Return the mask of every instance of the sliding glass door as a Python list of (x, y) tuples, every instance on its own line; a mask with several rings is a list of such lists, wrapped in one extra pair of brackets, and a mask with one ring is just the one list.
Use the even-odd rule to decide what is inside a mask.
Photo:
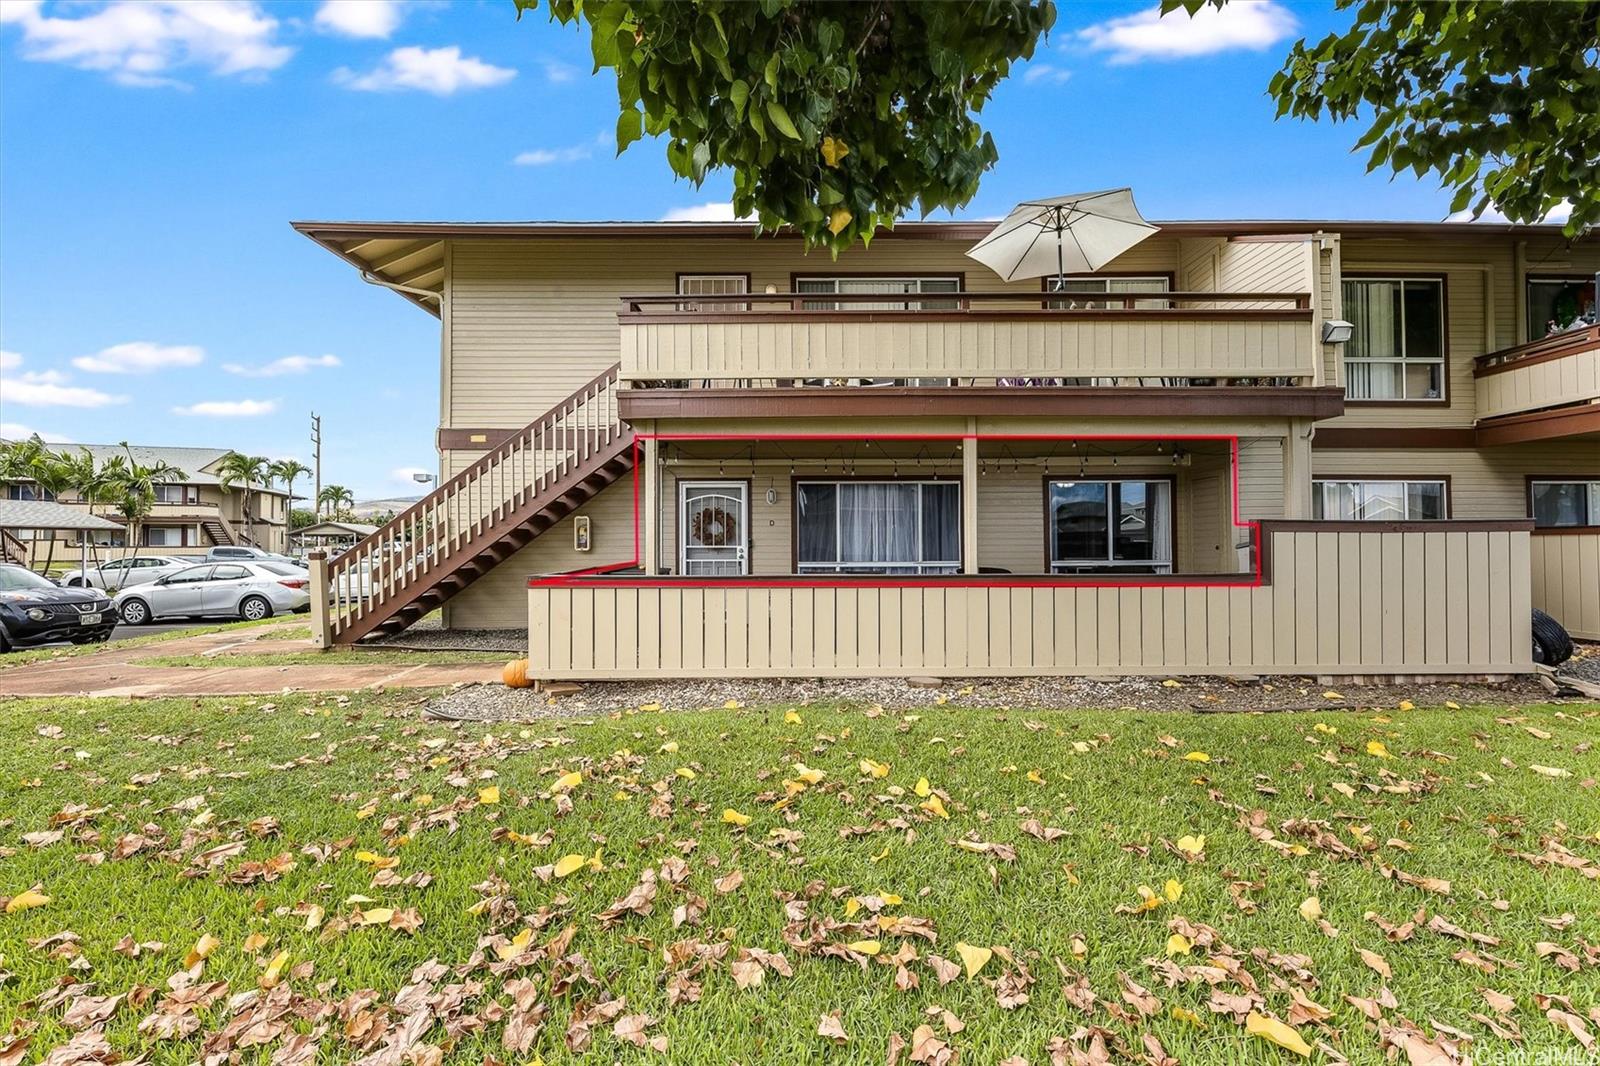
[(1048, 532), (1051, 572), (1076, 573), (1112, 570), (1136, 573), (1171, 573), (1173, 561), (1172, 482), (1165, 480), (1063, 480), (1048, 482)]

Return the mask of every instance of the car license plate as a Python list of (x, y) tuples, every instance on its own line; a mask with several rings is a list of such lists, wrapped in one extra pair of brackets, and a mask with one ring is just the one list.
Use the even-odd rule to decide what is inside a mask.
[(101, 620), (101, 613), (92, 613), (79, 616), (82, 624), (89, 625), (98, 624)]

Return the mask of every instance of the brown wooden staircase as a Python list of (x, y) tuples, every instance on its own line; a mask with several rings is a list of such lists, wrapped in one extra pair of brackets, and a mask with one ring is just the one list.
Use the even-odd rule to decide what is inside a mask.
[(327, 565), (327, 597), (313, 594), (314, 634), (322, 633), (319, 600), (326, 599), (327, 631), (332, 644), (350, 644), (366, 636), (398, 633), (439, 606), (627, 473), (634, 465), (633, 434), (617, 417), (618, 365), (614, 365)]

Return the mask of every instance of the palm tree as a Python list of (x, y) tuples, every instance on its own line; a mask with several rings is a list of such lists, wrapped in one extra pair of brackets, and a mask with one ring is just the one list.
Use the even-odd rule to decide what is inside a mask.
[(9, 441), (0, 446), (0, 481), (11, 482), (31, 478), (31, 469), (40, 454), (46, 450), (44, 443), (38, 435), (34, 433), (29, 439)]
[(126, 462), (119, 456), (105, 463), (104, 472), (110, 481), (111, 491), (118, 511), (122, 514), (127, 530), (127, 545), (133, 558), (137, 558), (142, 520), (149, 514), (155, 498), (158, 485), (180, 481), (188, 476), (184, 471), (163, 461), (147, 465), (140, 464), (134, 460), (129, 445), (125, 441), (120, 443), (126, 454)]
[(253, 497), (257, 485), (265, 485), (269, 476), (269, 461), (263, 456), (248, 456), (231, 450), (222, 459), (217, 469), (220, 485), (225, 491), (240, 485), (243, 491), (243, 512), (248, 538), (253, 545), (257, 542), (255, 526), (256, 522), (252, 508)]
[(347, 488), (343, 486), (330, 484), (323, 487), (316, 502), (319, 509), (326, 505), (328, 510), (329, 518), (333, 517), (342, 506), (353, 507), (354, 501), (353, 493)]
[[(39, 490), (39, 498), (57, 500), (71, 487), (71, 470), (63, 461), (63, 457), (48, 449), (41, 448), (33, 457), (28, 473)], [(57, 529), (48, 529), (49, 538), (46, 559), (40, 574), (47, 575), (53, 564)]]
[(286, 540), (288, 530), (293, 526), (294, 504), (294, 483), (299, 477), (312, 473), (310, 468), (292, 458), (287, 458), (271, 463), (270, 472), (273, 478), (284, 482), (288, 495), (285, 518)]
[[(75, 456), (69, 452), (61, 452), (58, 457), (69, 487), (87, 507), (90, 514), (94, 514), (95, 504), (112, 490), (114, 481), (107, 473), (108, 467), (98, 466), (91, 452), (81, 447)], [(92, 543), (92, 533), (84, 530), (81, 535)]]

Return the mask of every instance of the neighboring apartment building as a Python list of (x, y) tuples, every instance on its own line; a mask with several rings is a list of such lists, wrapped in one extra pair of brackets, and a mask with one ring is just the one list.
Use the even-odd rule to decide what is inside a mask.
[(331, 642), (395, 630), (441, 604), (451, 627), (529, 627), (537, 676), (1208, 672), (1497, 673), (1529, 668), (1529, 606), (1540, 605), (1580, 635), (1600, 639), (1600, 325), (1545, 334), (1593, 312), (1600, 240), (1565, 241), (1558, 227), (1325, 221), (1171, 222), (1096, 275), (1007, 284), (965, 255), (989, 224), (907, 223), (833, 259), (786, 235), (752, 238), (748, 224), (488, 224), (296, 223), (298, 230), (441, 321), (440, 488), (332, 565)]
[[(250, 494), (251, 518), (245, 514), (245, 492), (241, 486), (223, 487), (217, 470), (229, 449), (132, 445), (132, 459), (143, 466), (164, 462), (184, 472), (183, 480), (157, 486), (156, 500), (142, 523), (139, 546), (167, 556), (203, 556), (214, 545), (255, 544), (274, 553), (285, 551), (290, 508), (287, 492), (279, 487), (254, 486)], [(98, 464), (127, 453), (121, 445), (63, 444), (50, 446), (56, 451), (74, 454), (83, 449), (91, 453)], [(38, 486), (26, 480), (0, 485), (0, 493), (11, 499), (36, 499), (41, 495)], [(54, 558), (69, 563), (77, 559), (77, 534), (59, 533)], [(95, 545), (104, 548), (126, 548), (126, 532), (95, 534)], [(113, 503), (97, 500), (92, 512), (118, 522), (123, 519)], [(42, 561), (49, 549), (42, 530), (32, 543), (33, 561)], [(68, 494), (57, 502), (89, 509), (83, 501)]]

